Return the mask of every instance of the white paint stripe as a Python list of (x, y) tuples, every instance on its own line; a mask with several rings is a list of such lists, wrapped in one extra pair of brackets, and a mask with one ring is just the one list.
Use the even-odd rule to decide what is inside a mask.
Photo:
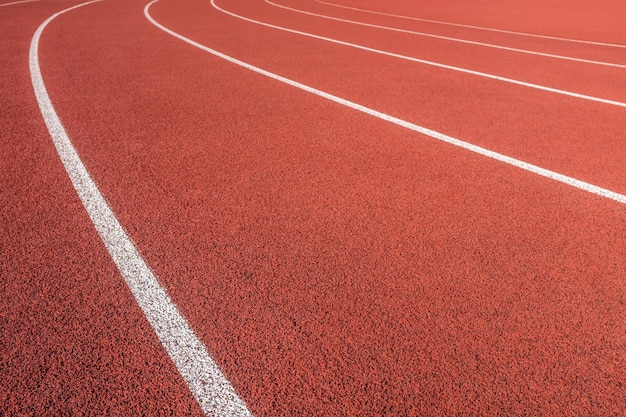
[(522, 36), (556, 40), (560, 41), (603, 46), (621, 48), (626, 48), (626, 45), (620, 44), (592, 41), (575, 39), (530, 33), (491, 28), (465, 24), (434, 20), (380, 12), (359, 8), (341, 5), (320, 0), (315, 0), (319, 3), (335, 7), (353, 10), (373, 14), (411, 20), (438, 24), (452, 26), (468, 28), (494, 32), (504, 33)]
[(208, 415), (223, 416), (251, 416), (244, 403), (237, 395), (216, 364), (209, 355), (205, 347), (195, 334), (151, 271), (118, 221), (83, 164), (71, 142), (49, 98), (40, 70), (38, 54), (39, 41), (43, 30), (56, 17), (71, 10), (99, 1), (95, 0), (66, 9), (49, 17), (37, 30), (30, 45), (29, 62), (32, 82), (40, 109), (55, 146), (70, 179), (102, 240), (149, 322), (204, 412)]
[(17, 1), (8, 3), (0, 4), (0, 7), (8, 6), (13, 5), (38, 1), (39, 0), (20, 0), (22, 1)]
[(275, 3), (269, 0), (263, 0), (267, 3), (274, 6), (299, 13), (336, 21), (374, 28), (426, 37), (473, 45), (492, 48), (509, 51), (558, 59), (598, 65), (621, 68), (626, 68), (626, 65), (612, 63), (601, 61), (592, 60), (552, 54), (529, 50), (509, 47), (493, 44), (443, 36), (433, 34), (402, 29), (372, 24), (314, 13), (298, 9), (293, 8)]
[(626, 103), (572, 92), (517, 80), (481, 72), (425, 60), (393, 53), (335, 39), (270, 24), (245, 17), (226, 10), (216, 5), (215, 0), (211, 0), (211, 5), (218, 10), (233, 17), (259, 25), (308, 37), (321, 40), (366, 51), (409, 61), (445, 69), (464, 73), (521, 86), (586, 100), (626, 108)]
[(147, 19), (157, 27), (170, 35), (202, 50), (232, 63), (262, 75), (324, 98), (350, 108), (441, 141), (499, 161), (550, 179), (560, 182), (596, 195), (608, 198), (626, 205), (626, 196), (543, 168), (531, 164), (472, 144), (403, 120), (336, 96), (259, 68), (217, 51), (192, 40), (162, 25), (153, 19), (149, 13), (150, 6), (160, 0), (153, 0), (144, 9), (144, 13)]

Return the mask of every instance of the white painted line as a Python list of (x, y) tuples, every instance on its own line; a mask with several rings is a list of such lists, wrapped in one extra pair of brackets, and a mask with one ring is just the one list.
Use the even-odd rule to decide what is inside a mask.
[(20, 0), (22, 1), (17, 1), (8, 3), (0, 4), (0, 7), (8, 6), (13, 5), (38, 1), (39, 0)]
[(626, 205), (626, 196), (577, 179), (542, 168), (537, 166), (443, 134), (375, 110), (314, 88), (262, 69), (217, 51), (192, 40), (162, 25), (153, 19), (149, 12), (150, 7), (160, 0), (152, 0), (144, 9), (144, 13), (147, 19), (158, 28), (174, 37), (211, 54), (237, 65), (270, 78), (324, 98), (350, 108), (441, 141), (499, 161), (550, 179), (560, 182), (596, 195), (608, 198)]
[(508, 78), (486, 73), (448, 65), (407, 56), (393, 53), (335, 39), (270, 24), (245, 17), (226, 10), (216, 5), (215, 0), (211, 0), (211, 5), (216, 9), (224, 13), (239, 19), (263, 26), (333, 43), (387, 56), (445, 69), (469, 74), (477, 76), (530, 88), (601, 103), (626, 108), (626, 103), (572, 92), (531, 83)]
[(83, 204), (102, 240), (156, 334), (206, 415), (248, 417), (252, 416), (244, 403), (237, 395), (203, 345), (158, 281), (141, 256), (106, 202), (81, 160), (71, 142), (51, 102), (41, 74), (38, 53), (39, 42), (42, 32), (49, 23), (61, 14), (101, 0), (96, 0), (71, 7), (53, 15), (40, 25), (31, 42), (29, 54), (29, 62), (32, 82), (37, 100), (44, 119), (60, 158)]
[(319, 3), (335, 7), (353, 10), (373, 14), (411, 20), (438, 24), (452, 26), (468, 28), (487, 31), (511, 34), (521, 36), (532, 37), (577, 43), (611, 47), (622, 48), (626, 48), (626, 45), (620, 44), (592, 41), (575, 39), (530, 33), (483, 27), (479, 26), (464, 24), (442, 21), (420, 18), (388, 13), (378, 12), (366, 9), (351, 7), (328, 2), (320, 0), (315, 0)]
[(601, 61), (591, 60), (566, 56), (510, 47), (499, 45), (437, 35), (433, 34), (377, 25), (319, 14), (293, 8), (275, 3), (269, 0), (263, 0), (267, 3), (276, 7), (281, 8), (299, 13), (336, 21), (357, 25), (379, 29), (397, 32), (438, 39), (467, 44), (504, 50), (552, 58), (604, 66), (622, 68), (626, 68), (626, 65), (612, 63)]

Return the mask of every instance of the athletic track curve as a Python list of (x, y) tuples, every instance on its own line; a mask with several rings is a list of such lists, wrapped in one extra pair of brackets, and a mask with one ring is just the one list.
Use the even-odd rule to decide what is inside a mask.
[(29, 0), (0, 2), (1, 181), (0, 276), (0, 416), (114, 415), (317, 416), (623, 416), (626, 412), (626, 133), (626, 5), (616, 0), (453, 1), (367, 0)]

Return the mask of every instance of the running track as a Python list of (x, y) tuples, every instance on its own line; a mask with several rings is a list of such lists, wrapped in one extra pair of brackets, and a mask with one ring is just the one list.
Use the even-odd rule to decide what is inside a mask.
[[(158, 0), (107, 0), (84, 5), (47, 20), (81, 0), (43, 0), (0, 4), (1, 185), (0, 280), (0, 416), (79, 415), (222, 415), (234, 404), (231, 415), (278, 416), (563, 415), (623, 416), (626, 411), (626, 89), (626, 8), (621, 0), (477, 1)], [(55, 147), (63, 130), (97, 187), (85, 200), (75, 168), (66, 168)], [(133, 286), (133, 273), (145, 280), (152, 272), (171, 300), (173, 312)], [(116, 235), (97, 224), (105, 216), (92, 193), (100, 193), (121, 227)], [(454, 41), (442, 37), (614, 64), (606, 66)], [(64, 128), (47, 129), (53, 114), (42, 102), (45, 91)], [(209, 359), (189, 355), (194, 336)], [(188, 325), (189, 335), (170, 323), (172, 314)]]

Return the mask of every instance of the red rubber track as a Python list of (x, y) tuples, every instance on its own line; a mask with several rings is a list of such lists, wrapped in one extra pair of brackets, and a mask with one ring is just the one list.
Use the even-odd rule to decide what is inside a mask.
[(530, 0), (523, 2), (512, 0), (489, 0), (466, 2), (460, 2), (456, 0), (443, 0), (436, 2), (416, 2), (412, 0), (396, 0), (389, 2), (376, 0), (357, 2), (346, 0), (323, 0), (326, 2), (385, 13), (443, 21), (513, 31), (591, 41), (622, 44), (626, 44), (626, 33), (623, 29), (624, 3), (619, 0)]
[[(43, 34), (40, 47), (41, 69), (52, 100), (87, 168), (146, 260), (254, 415), (620, 415), (626, 407), (626, 206), (430, 139), (250, 72), (176, 40), (150, 24), (143, 15), (144, 1), (112, 0), (80, 8), (56, 19)], [(10, 11), (20, 38), (8, 43), (2, 81), (11, 113), (3, 114), (3, 167), (3, 223), (2, 298), (2, 398), (6, 413), (60, 414), (71, 407), (86, 414), (161, 413), (200, 412), (115, 270), (74, 193), (38, 115), (26, 66), (29, 38), (42, 20), (68, 3), (51, 1)], [(626, 192), (623, 109), (448, 72), (252, 25), (222, 14), (203, 0), (162, 0), (150, 9), (156, 21), (197, 41), (252, 64), (384, 112), (618, 192)], [(218, 4), (248, 16), (303, 30), (328, 31), (372, 44), (371, 32), (277, 11), (258, 0), (248, 2), (220, 0)], [(533, 64), (520, 56), (522, 74)], [(547, 62), (545, 67), (560, 71), (562, 64)]]
[(115, 267), (88, 217), (59, 160), (36, 103), (28, 70), (28, 48), (34, 32), (44, 19), (72, 3), (65, 1), (48, 1), (0, 8), (0, 49), (2, 57), (0, 88), (2, 95), (0, 182), (1, 186), (0, 275), (0, 416), (122, 415), (202, 415), (200, 409), (165, 352)]
[[(383, 26), (428, 33), (480, 42), (493, 43), (504, 46), (578, 57), (579, 58), (612, 62), (622, 65), (626, 59), (623, 48), (594, 45), (506, 33), (429, 22), (343, 9), (323, 4), (313, 0), (302, 1), (292, 0), (271, 1), (271, 2), (294, 8), (302, 9), (314, 13)], [(495, 29), (511, 30), (517, 28), (516, 24), (509, 24), (502, 26), (508, 20), (515, 20), (519, 14), (517, 9), (521, 3), (513, 2), (506, 4), (494, 1), (490, 6), (496, 6), (500, 19), (485, 22)], [(464, 11), (465, 19), (458, 19), (457, 24), (471, 24), (476, 22), (466, 20), (481, 14), (491, 14), (495, 12), (479, 8), (487, 2), (459, 2), (455, 5), (447, 7), (448, 18), (452, 19), (458, 11), (466, 6), (477, 9), (469, 14)], [(588, 22), (580, 26), (572, 36), (583, 36), (582, 30), (592, 28), (595, 36), (599, 33), (610, 32), (606, 36), (622, 34), (621, 23), (610, 26)], [(422, 16), (427, 18), (439, 15), (428, 12), (420, 6), (433, 6), (439, 11), (447, 9), (439, 2), (411, 2), (415, 10), (407, 17), (417, 17)], [(536, 19), (544, 25), (537, 27), (526, 25), (527, 30), (534, 27), (539, 34), (550, 34), (556, 25), (546, 25), (546, 19)], [(544, 14), (552, 9), (562, 23), (566, 21), (559, 9), (548, 7), (536, 7), (533, 12)], [(605, 5), (582, 11), (578, 8), (577, 13), (588, 17), (599, 10), (617, 10)], [(408, 45), (418, 46), (428, 38), (412, 35), (408, 39)], [(347, 6), (367, 9), (368, 5), (346, 4)], [(370, 6), (399, 3), (372, 2)], [(608, 37), (626, 45), (625, 39)], [(381, 12), (398, 15), (397, 11), (388, 10)], [(454, 44), (446, 43), (445, 49)], [(461, 54), (465, 50), (459, 50)]]
[[(239, 30), (250, 34), (240, 42), (221, 40), (206, 28), (210, 15), (199, 15), (184, 21), (172, 21), (171, 28), (185, 33), (193, 39), (228, 54), (232, 54), (252, 64), (389, 114), (561, 173), (622, 193), (626, 192), (626, 149), (623, 132), (625, 128), (624, 109), (500, 82), (396, 59), (254, 25), (228, 16), (219, 17), (230, 27), (220, 35), (232, 39)], [(227, 5), (232, 9), (245, 4), (248, 16), (257, 8), (284, 17), (283, 22), (289, 24), (300, 19), (308, 22), (313, 18), (275, 9), (261, 2), (249, 3), (231, 0)], [(155, 7), (157, 19), (161, 8), (163, 16), (176, 15), (179, 5)], [(541, 58), (552, 65), (552, 70), (566, 78), (564, 64)], [(613, 90), (625, 96), (626, 89), (623, 82), (614, 84)], [(275, 50), (280, 45), (280, 53), (266, 53), (266, 47)], [(593, 81), (595, 68), (584, 67), (590, 72), (589, 79)], [(358, 34), (363, 30), (347, 25), (342, 25)], [(332, 22), (324, 22), (323, 28), (336, 27)], [(579, 86), (574, 82), (573, 91)], [(215, 13), (206, 7), (207, 13)]]
[[(430, 38), (419, 37), (412, 34), (393, 32), (375, 28), (368, 28), (342, 22), (334, 22), (317, 17), (307, 16), (266, 4), (262, 0), (251, 3), (242, 0), (225, 2), (217, 0), (217, 5), (224, 5), (225, 9), (250, 18), (290, 28), (294, 27), (294, 18), (297, 18), (297, 29), (312, 33), (406, 56), (414, 57), (537, 84), (613, 100), (626, 101), (626, 87), (623, 81), (624, 68), (605, 67), (524, 54)], [(626, 49), (618, 50), (619, 54), (608, 61), (626, 65)], [(298, 1), (286, 1), (297, 8)], [(443, 71), (438, 68), (432, 68), (439, 74)], [(279, 5), (286, 0), (278, 0)], [(572, 51), (573, 56), (579, 55)]]

